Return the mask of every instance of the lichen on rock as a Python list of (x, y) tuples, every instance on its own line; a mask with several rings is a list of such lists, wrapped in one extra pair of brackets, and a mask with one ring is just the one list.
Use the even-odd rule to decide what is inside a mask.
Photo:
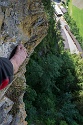
[[(8, 116), (4, 118), (2, 118), (3, 120), (4, 121), (0, 120), (0, 124), (2, 125), (6, 124), (9, 125), (25, 125), (27, 124), (25, 121), (26, 116), (24, 102), (23, 104), (23, 99), (24, 91), (26, 87), (26, 80), (24, 74), (26, 70), (26, 64), (28, 63), (30, 56), (33, 52), (35, 47), (39, 44), (46, 35), (48, 26), (46, 15), (44, 11), (44, 8), (42, 3), (41, 0), (0, 0), (0, 56), (9, 58), (10, 55), (15, 46), (19, 44), (21, 42), (27, 49), (28, 57), (20, 68), (18, 72), (14, 77), (14, 79), (12, 83), (4, 89), (5, 90), (0, 91), (0, 113), (3, 115), (4, 112), (5, 114), (4, 116)], [(7, 101), (5, 100), (10, 100), (10, 102), (12, 102), (10, 106), (8, 107), (5, 105)], [(3, 110), (1, 110), (2, 109), (3, 107)], [(4, 98), (6, 99), (3, 99)]]

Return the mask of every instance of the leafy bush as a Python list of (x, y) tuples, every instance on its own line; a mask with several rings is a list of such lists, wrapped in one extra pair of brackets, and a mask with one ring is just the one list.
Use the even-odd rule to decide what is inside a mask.
[(65, 122), (67, 121), (62, 121), (61, 120), (60, 125), (69, 125)]
[(45, 7), (47, 14), (48, 12), (49, 20), (49, 25), (48, 34), (44, 39), (40, 45), (36, 48), (35, 52), (32, 56), (27, 67), (27, 71), (25, 75), (26, 77), (26, 81), (28, 86), (24, 97), (24, 101), (26, 105), (27, 119), (29, 125), (33, 124), (36, 125), (73, 125), (79, 123), (79, 125), (82, 125), (83, 122), (79, 119), (81, 118), (82, 119), (83, 118), (80, 114), (75, 104), (75, 102), (79, 97), (79, 92), (80, 88), (78, 82), (79, 84), (80, 79), (82, 81), (82, 77), (80, 78), (81, 74), (77, 75), (78, 73), (77, 69), (79, 68), (80, 72), (82, 68), (80, 68), (81, 63), (79, 63), (79, 67), (78, 66), (79, 58), (76, 58), (63, 50), (63, 47), (61, 43), (62, 38), (61, 40), (60, 32), (56, 29), (55, 22), (53, 18), (53, 9), (51, 5), (51, 1), (49, 0), (43, 0)]

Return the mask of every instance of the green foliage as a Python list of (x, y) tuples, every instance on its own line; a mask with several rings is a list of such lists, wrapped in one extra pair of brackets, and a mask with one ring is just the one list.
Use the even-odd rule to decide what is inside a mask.
[(65, 20), (66, 20), (70, 27), (71, 32), (72, 32), (80, 44), (83, 50), (83, 38), (80, 36), (78, 27), (77, 27), (76, 23), (73, 19), (72, 17), (71, 19), (71, 17), (67, 12), (64, 16)]
[(56, 124), (55, 120), (52, 120), (48, 118), (46, 121), (46, 125), (56, 125)]
[(70, 0), (66, 0), (66, 4), (68, 7), (68, 3), (70, 2)]
[(76, 122), (72, 122), (74, 123), (70, 125), (80, 125), (76, 123)]
[[(76, 21), (76, 23), (79, 29), (79, 32), (81, 36), (83, 38), (83, 25), (82, 24), (83, 24), (83, 9), (80, 8), (81, 6), (78, 5), (77, 6), (75, 6), (72, 4), (72, 0), (70, 0), (69, 4), (68, 4), (68, 11), (70, 15), (73, 18), (74, 21)], [(82, 2), (83, 2), (83, 1), (81, 1), (81, 4), (83, 4)], [(77, 7), (78, 6), (78, 7)]]
[(62, 121), (61, 120), (60, 125), (69, 125), (65, 122), (67, 121)]
[(74, 55), (70, 55), (70, 53), (64, 51), (63, 48), (62, 40), (59, 29), (56, 28), (55, 22), (53, 18), (53, 8), (52, 8), (50, 0), (43, 0), (45, 6), (45, 10), (48, 16), (49, 24), (48, 34), (44, 39), (40, 45), (36, 48), (35, 52), (32, 56), (27, 67), (27, 71), (25, 75), (26, 77), (27, 87), (26, 92), (24, 97), (24, 101), (26, 105), (27, 118), (26, 120), (28, 121), (29, 125), (33, 124), (36, 125), (82, 125), (83, 123), (82, 118), (83, 120), (83, 118), (79, 112), (75, 103), (75, 102), (79, 100), (80, 83), (82, 83), (82, 69), (83, 69), (81, 64), (83, 60), (82, 60), (78, 57)]
[(63, 101), (64, 99), (66, 100), (62, 102), (65, 104), (62, 105), (62, 109), (60, 110), (64, 117), (67, 122), (68, 123), (73, 125), (73, 123), (75, 123), (74, 117), (76, 120), (79, 114), (78, 109), (77, 111), (75, 107), (77, 106), (71, 102), (72, 97), (70, 93), (66, 93), (64, 96), (64, 97)]
[[(55, 123), (58, 124), (60, 123), (60, 120), (66, 120), (66, 122), (70, 125), (74, 123), (76, 118), (79, 121), (78, 115), (80, 118), (80, 114), (76, 108), (76, 104), (71, 101), (78, 96), (80, 95), (74, 95), (80, 88), (78, 84), (77, 83), (75, 73), (73, 76), (74, 70), (74, 66), (72, 62), (72, 58), (68, 59), (69, 56), (65, 53), (63, 53), (63, 54), (57, 57), (56, 55), (52, 54), (48, 54), (48, 55), (44, 57), (40, 56), (34, 61), (32, 58), (27, 66), (27, 71), (26, 75), (27, 83), (29, 86), (25, 95), (25, 100), (28, 101), (26, 111), (30, 118), (29, 120), (33, 122), (34, 124), (35, 120), (39, 120), (45, 122), (42, 124), (50, 125), (48, 124), (53, 124), (54, 125)], [(35, 116), (35, 117), (33, 116), (34, 114)], [(30, 111), (30, 115), (29, 113)]]

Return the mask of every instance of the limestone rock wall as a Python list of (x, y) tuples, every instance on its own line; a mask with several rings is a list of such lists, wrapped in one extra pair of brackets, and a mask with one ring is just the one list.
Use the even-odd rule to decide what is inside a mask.
[(20, 42), (24, 44), (24, 45), (27, 49), (28, 57), (20, 68), (18, 72), (14, 77), (13, 82), (4, 89), (0, 91), (0, 125), (27, 125), (27, 123), (25, 120), (26, 117), (25, 106), (23, 102), (23, 96), (25, 91), (26, 85), (26, 80), (24, 74), (26, 71), (26, 64), (28, 63), (30, 56), (33, 52), (35, 47), (40, 43), (42, 39), (46, 36), (47, 32), (47, 27), (48, 29), (46, 16), (45, 14), (43, 5), (41, 1), (42, 0), (0, 0), (0, 56), (9, 58), (11, 53), (15, 46), (19, 44)]

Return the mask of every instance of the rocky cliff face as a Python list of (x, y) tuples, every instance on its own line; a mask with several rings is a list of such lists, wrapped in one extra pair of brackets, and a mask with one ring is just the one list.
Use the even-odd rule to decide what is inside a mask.
[(25, 106), (23, 102), (23, 96), (25, 91), (26, 85), (26, 80), (24, 74), (26, 70), (26, 65), (28, 62), (31, 54), (33, 53), (34, 49), (41, 41), (46, 35), (47, 33), (47, 23), (46, 16), (44, 10), (43, 4), (42, 4), (41, 0), (0, 0), (0, 56), (9, 58), (11, 53), (15, 46), (19, 44), (20, 42), (24, 44), (27, 49), (28, 57), (20, 68), (18, 72), (14, 77), (14, 79), (12, 83), (4, 89), (5, 90), (0, 91), (0, 125), (27, 125), (27, 122), (25, 122), (26, 114), (25, 110)]

